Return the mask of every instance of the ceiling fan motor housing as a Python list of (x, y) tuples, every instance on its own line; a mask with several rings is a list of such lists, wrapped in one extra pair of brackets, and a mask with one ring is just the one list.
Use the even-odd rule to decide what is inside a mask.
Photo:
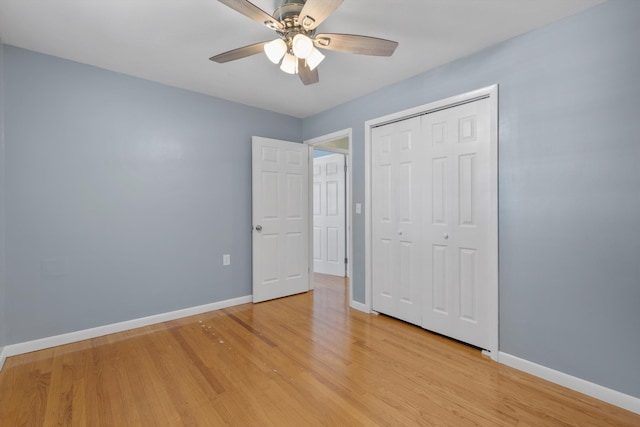
[(299, 26), (298, 19), (299, 15), (303, 8), (305, 3), (303, 0), (283, 0), (281, 5), (275, 10), (272, 16), (276, 19), (282, 22), (288, 28)]
[(284, 29), (275, 29), (287, 44), (289, 52), (292, 50), (292, 42), (294, 37), (299, 34), (303, 34), (311, 39), (316, 31), (304, 29), (299, 21), (299, 16), (305, 4), (305, 0), (283, 0), (278, 8), (274, 12), (272, 16), (284, 25)]

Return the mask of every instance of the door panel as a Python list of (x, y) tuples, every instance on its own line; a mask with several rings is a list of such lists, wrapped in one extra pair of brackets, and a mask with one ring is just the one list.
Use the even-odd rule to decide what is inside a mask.
[(373, 309), (415, 324), (421, 324), (421, 297), (422, 277), (421, 258), (422, 220), (420, 211), (422, 207), (420, 186), (421, 136), (421, 128), (420, 117), (372, 129), (372, 186), (374, 190), (372, 195)]
[[(431, 276), (432, 283), (431, 290), (432, 297), (431, 304), (425, 307), (425, 311), (429, 309), (446, 315), (449, 311), (447, 286), (448, 280), (448, 270), (447, 266), (448, 254), (448, 247), (437, 245), (433, 245), (432, 249), (430, 269), (432, 273)], [(428, 301), (429, 296), (427, 296)]]
[(342, 252), (340, 249), (344, 246), (344, 242), (340, 242), (340, 233), (338, 228), (332, 227), (327, 227), (326, 231), (327, 251), (327, 256), (326, 260), (330, 263), (339, 263), (342, 261), (340, 256)]
[(477, 262), (476, 260), (477, 250), (461, 248), (459, 251), (460, 289), (460, 319), (476, 323), (477, 319), (476, 315), (478, 298), (477, 297)]
[(485, 99), (424, 115), (422, 119), (422, 124), (426, 138), (425, 142), (427, 163), (432, 165), (431, 182), (425, 185), (424, 210), (429, 213), (424, 235), (426, 245), (425, 266), (433, 273), (427, 276), (424, 295), (423, 327), (483, 348), (491, 348), (491, 293), (487, 290), (490, 283), (491, 243), (491, 182), (489, 108), (489, 101)]
[(309, 249), (308, 208), (308, 197), (309, 151), (307, 146), (297, 143), (254, 137), (252, 147), (252, 174), (253, 268), (253, 301), (257, 302), (307, 291), (309, 287), (309, 270), (308, 253)]

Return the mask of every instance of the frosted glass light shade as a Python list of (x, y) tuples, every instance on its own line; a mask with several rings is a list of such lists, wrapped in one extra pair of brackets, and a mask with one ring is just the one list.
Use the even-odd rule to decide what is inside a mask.
[(287, 51), (287, 46), (284, 40), (280, 39), (276, 39), (264, 45), (264, 49), (265, 53), (271, 62), (278, 64), (284, 55)]
[(312, 52), (314, 48), (312, 40), (304, 34), (297, 34), (292, 41), (292, 49), (295, 56), (302, 59), (306, 59)]
[(286, 73), (292, 74), (296, 74), (298, 70), (297, 71), (298, 60), (295, 56), (289, 53), (285, 54), (285, 55), (281, 65), (280, 69)]
[(323, 60), (326, 57), (319, 50), (314, 47), (312, 50), (311, 54), (306, 58), (307, 66), (308, 66), (310, 70), (314, 70)]

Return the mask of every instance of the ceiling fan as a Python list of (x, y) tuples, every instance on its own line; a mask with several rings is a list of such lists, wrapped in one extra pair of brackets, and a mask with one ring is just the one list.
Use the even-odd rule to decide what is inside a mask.
[(319, 79), (317, 67), (325, 57), (318, 49), (323, 49), (351, 53), (379, 56), (391, 56), (398, 45), (397, 42), (378, 38), (351, 34), (317, 33), (317, 27), (336, 10), (344, 0), (283, 0), (281, 5), (271, 15), (247, 0), (218, 0), (222, 3), (253, 20), (265, 25), (276, 32), (279, 37), (272, 41), (265, 41), (236, 49), (213, 56), (210, 60), (220, 63), (224, 63), (257, 54), (263, 51), (272, 62), (280, 65), (281, 70), (290, 74), (298, 74), (302, 82), (306, 85), (317, 83)]

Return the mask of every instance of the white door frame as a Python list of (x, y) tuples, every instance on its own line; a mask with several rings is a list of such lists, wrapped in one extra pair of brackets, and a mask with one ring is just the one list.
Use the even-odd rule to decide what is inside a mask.
[[(338, 148), (322, 147), (322, 151), (327, 151), (345, 154), (347, 157), (346, 190), (346, 239), (347, 249), (346, 254), (348, 260), (347, 267), (347, 276), (349, 279), (349, 288), (350, 300), (353, 301), (353, 292), (351, 284), (353, 259), (352, 242), (353, 235), (352, 228), (352, 217), (351, 219), (352, 206), (352, 129), (348, 128), (325, 135), (303, 141), (310, 146), (311, 150), (316, 146), (342, 138), (348, 138), (348, 151)], [(310, 226), (310, 265), (313, 265), (313, 245), (313, 233), (312, 231), (313, 221), (311, 217)], [(312, 194), (313, 188), (313, 171), (310, 167), (310, 194)], [(311, 205), (314, 199), (310, 196), (310, 215), (312, 215), (313, 209)], [(311, 153), (311, 161), (313, 161), (313, 153)]]
[(369, 312), (372, 312), (372, 245), (371, 190), (371, 153), (372, 129), (375, 127), (467, 103), (481, 99), (488, 98), (490, 102), (490, 123), (491, 181), (491, 240), (490, 247), (491, 265), (490, 270), (491, 282), (488, 287), (493, 295), (492, 300), (491, 314), (493, 327), (492, 332), (490, 355), (493, 360), (498, 360), (499, 341), (498, 324), (499, 303), (498, 284), (498, 84), (490, 86), (423, 105), (367, 121), (365, 123), (365, 258), (365, 300), (364, 305), (359, 305)]

